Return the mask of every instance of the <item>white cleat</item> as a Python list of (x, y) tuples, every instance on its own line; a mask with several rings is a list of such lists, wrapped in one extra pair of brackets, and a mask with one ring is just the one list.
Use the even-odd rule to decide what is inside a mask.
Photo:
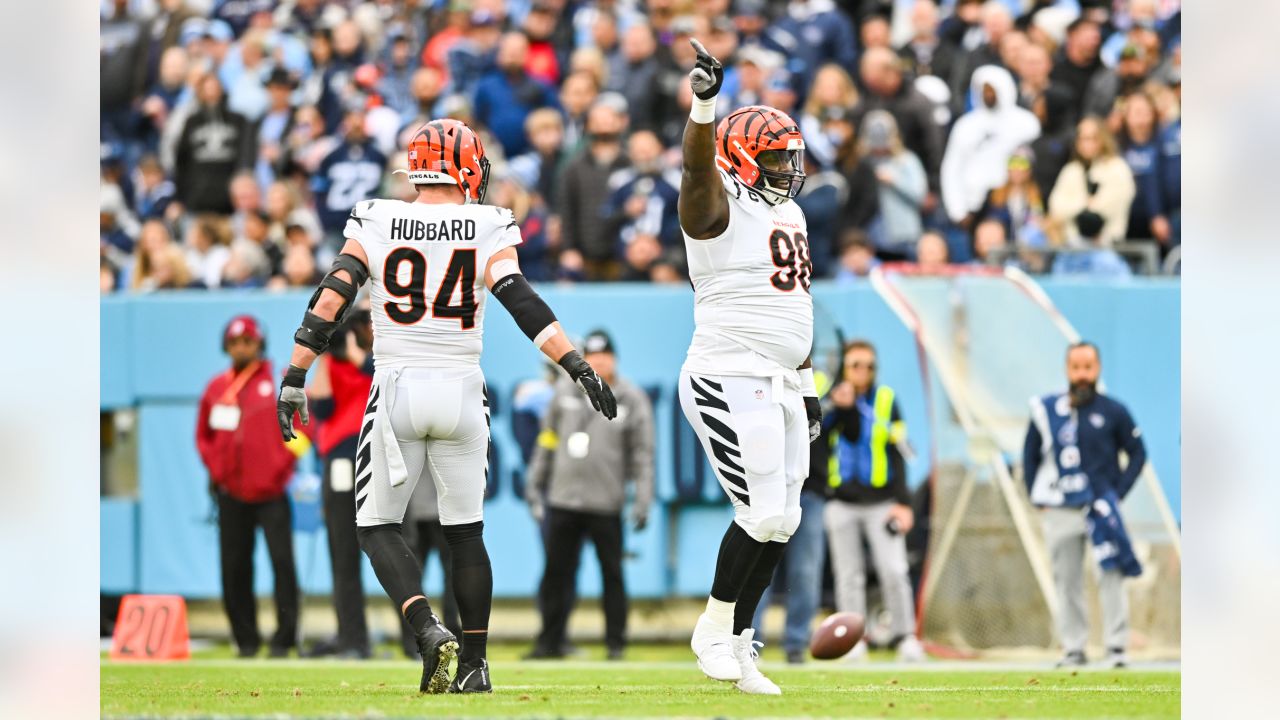
[(900, 663), (916, 663), (923, 662), (926, 658), (924, 647), (914, 635), (907, 635), (900, 642), (897, 649), (897, 658)]
[(733, 638), (734, 651), (741, 673), (741, 678), (735, 685), (739, 690), (747, 694), (776, 695), (782, 695), (780, 688), (773, 682), (762, 674), (757, 666), (758, 651), (755, 646), (762, 646), (762, 643), (754, 641), (754, 629), (747, 628), (738, 636)]
[(734, 653), (734, 639), (731, 626), (720, 627), (708, 618), (704, 612), (699, 618), (695, 626), (690, 645), (697, 658), (698, 665), (704, 674), (713, 679), (723, 681), (737, 681), (743, 679), (739, 663)]

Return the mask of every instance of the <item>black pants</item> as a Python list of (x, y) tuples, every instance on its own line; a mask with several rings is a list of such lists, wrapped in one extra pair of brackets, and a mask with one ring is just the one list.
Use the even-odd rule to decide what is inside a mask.
[(542, 629), (537, 642), (540, 649), (553, 652), (559, 651), (566, 638), (567, 624), (576, 596), (576, 579), (584, 539), (590, 539), (596, 550), (603, 582), (603, 602), (606, 624), (605, 642), (609, 649), (622, 649), (625, 645), (627, 603), (622, 570), (622, 521), (620, 515), (583, 512), (548, 507), (546, 519), (545, 568), (539, 591), (539, 603), (542, 614)]
[(337, 491), (333, 489), (332, 467), (335, 460), (346, 460), (353, 475), (358, 436), (354, 435), (335, 447), (324, 460), (323, 503), (332, 576), (333, 598), (338, 627), (337, 652), (349, 651), (368, 652), (370, 643), (365, 611), (365, 599), (361, 578), (362, 554), (356, 532), (354, 485), (349, 490)]
[(218, 519), (223, 602), (231, 627), (233, 637), (241, 653), (256, 653), (262, 644), (257, 622), (253, 559), (256, 540), (255, 531), (258, 526), (264, 531), (274, 576), (274, 596), (277, 614), (277, 629), (269, 644), (273, 650), (287, 650), (297, 645), (299, 614), (299, 591), (293, 555), (291, 513), (287, 497), (260, 503), (245, 503), (219, 491), (218, 495), (219, 515)]
[[(462, 632), (458, 607), (453, 590), (450, 550), (445, 538), (442, 524), (437, 519), (429, 520), (406, 521), (404, 525), (406, 540), (417, 558), (428, 568), (431, 554), (433, 550), (437, 553), (444, 580), (443, 592), (439, 604), (433, 603), (433, 608), (437, 608), (442, 622), (455, 636), (460, 637)], [(407, 621), (402, 621), (402, 641), (406, 654), (412, 657), (417, 657), (416, 637)], [(423, 586), (425, 587), (430, 571), (426, 569), (423, 576)], [(437, 598), (428, 598), (433, 601)]]

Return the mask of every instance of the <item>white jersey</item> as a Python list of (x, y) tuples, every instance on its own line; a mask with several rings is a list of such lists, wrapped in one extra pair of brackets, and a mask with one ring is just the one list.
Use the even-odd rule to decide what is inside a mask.
[(486, 205), (423, 204), (381, 199), (360, 202), (353, 208), (345, 228), (345, 237), (359, 241), (368, 258), (371, 281), (371, 305), (374, 334), (373, 354), (378, 368), (428, 367), (443, 368), (478, 366), (481, 353), (486, 290), (484, 275), (490, 257), (502, 249), (520, 244), (522, 235), (509, 209)]
[(684, 235), (690, 276), (695, 292), (695, 331), (684, 366), (685, 371), (713, 375), (782, 376), (795, 379), (795, 370), (808, 356), (812, 346), (813, 312), (809, 290), (811, 271), (806, 222), (802, 211), (794, 201), (773, 205), (720, 169), (730, 205), (729, 224), (721, 235), (704, 241)]

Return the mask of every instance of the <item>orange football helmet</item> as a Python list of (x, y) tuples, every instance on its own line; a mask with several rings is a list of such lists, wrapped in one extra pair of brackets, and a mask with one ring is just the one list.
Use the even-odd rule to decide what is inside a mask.
[(806, 176), (803, 167), (804, 142), (797, 123), (785, 113), (771, 106), (753, 105), (741, 108), (731, 113), (721, 121), (716, 132), (716, 159), (720, 166), (763, 194), (767, 201), (777, 204), (796, 197), (802, 188)]
[(483, 202), (489, 177), (490, 163), (486, 158), (480, 137), (465, 124), (455, 119), (431, 120), (417, 131), (408, 145), (408, 181), (413, 184), (455, 184), (463, 191), (466, 204)]

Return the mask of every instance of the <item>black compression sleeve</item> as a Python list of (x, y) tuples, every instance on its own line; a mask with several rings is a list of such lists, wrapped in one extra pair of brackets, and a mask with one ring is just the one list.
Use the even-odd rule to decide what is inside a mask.
[(519, 327), (531, 341), (533, 340), (557, 319), (550, 308), (540, 297), (522, 274), (514, 273), (500, 280), (493, 286), (492, 294), (511, 315)]

